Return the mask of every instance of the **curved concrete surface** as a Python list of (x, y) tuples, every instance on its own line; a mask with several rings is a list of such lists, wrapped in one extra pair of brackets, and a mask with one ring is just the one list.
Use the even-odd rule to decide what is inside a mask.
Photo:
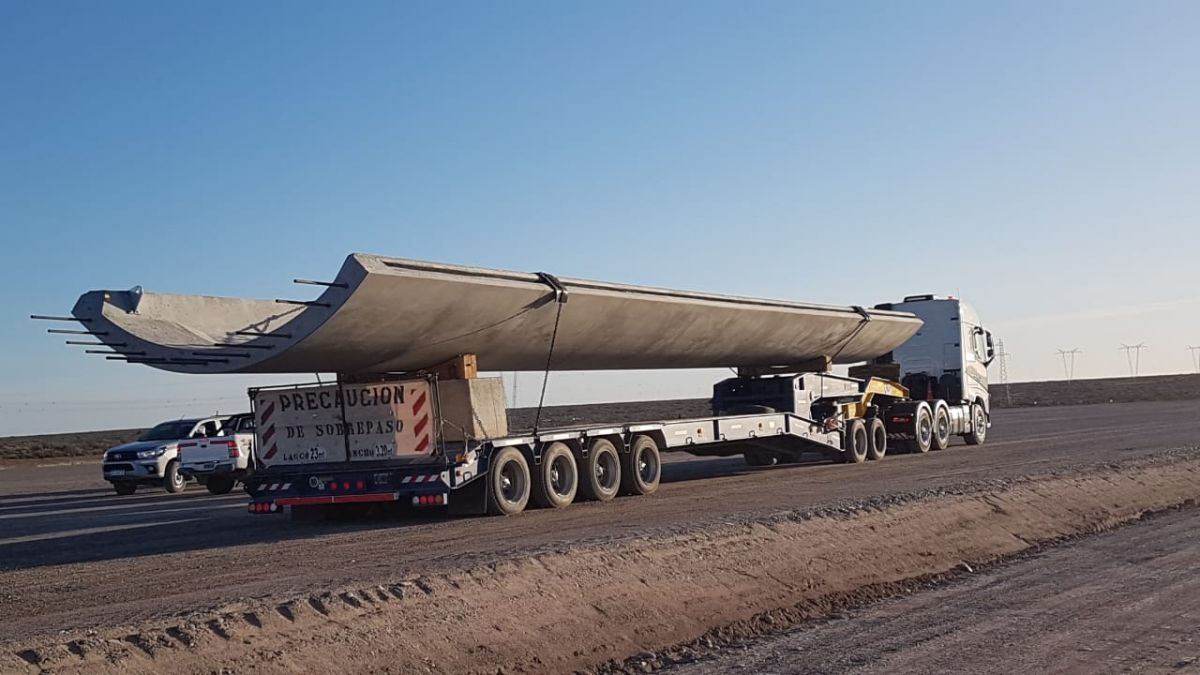
[(697, 293), (561, 278), (570, 298), (561, 307), (549, 282), (539, 275), (354, 254), (347, 258), (333, 284), (307, 305), (284, 304), (277, 301), (117, 291), (93, 291), (82, 295), (71, 313), (102, 342), (131, 359), (169, 371), (195, 373), (270, 372), (325, 372), (356, 373), (409, 371), (426, 368), (465, 353), (476, 354), (481, 371), (543, 370), (558, 310), (561, 314), (552, 370), (582, 370), (794, 365), (827, 355), (842, 364), (866, 360), (893, 350), (917, 331), (922, 322), (907, 313), (870, 310), (870, 322), (852, 308)]

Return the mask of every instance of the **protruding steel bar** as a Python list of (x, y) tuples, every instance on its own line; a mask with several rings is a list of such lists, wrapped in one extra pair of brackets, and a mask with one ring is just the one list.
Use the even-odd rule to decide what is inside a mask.
[(108, 331), (69, 330), (71, 329), (47, 329), (47, 333), (56, 334), (84, 335), (101, 336), (108, 335)]
[(328, 282), (303, 279), (293, 279), (293, 283), (301, 284), (323, 286), (327, 287), (348, 288), (347, 284), (339, 282)]
[(89, 318), (66, 317), (42, 315), (38, 315), (30, 315), (30, 318), (36, 320), (61, 321), (76, 321), (82, 323), (89, 323), (93, 320)]
[(115, 348), (116, 347), (124, 347), (128, 345), (125, 343), (112, 343), (98, 342), (78, 341), (68, 340), (64, 343), (68, 345), (89, 346), (106, 346)]
[(291, 339), (293, 334), (287, 333), (265, 333), (250, 331), (238, 330), (240, 331), (233, 331), (228, 334), (233, 335), (282, 339)]
[(330, 303), (325, 303), (313, 301), (303, 301), (280, 299), (275, 299), (276, 303), (297, 305), (306, 306), (330, 308)]
[(85, 350), (85, 353), (90, 354), (109, 354), (114, 355), (137, 356), (145, 356), (147, 352), (129, 352), (97, 350)]

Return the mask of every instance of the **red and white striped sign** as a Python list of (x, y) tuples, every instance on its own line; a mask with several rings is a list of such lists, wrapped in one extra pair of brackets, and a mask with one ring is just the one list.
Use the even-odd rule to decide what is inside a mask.
[(347, 450), (352, 461), (426, 457), (434, 451), (435, 428), (430, 384), (424, 380), (395, 380), (368, 384), (326, 385), (259, 391), (254, 402), (261, 461), (268, 465), (340, 462), (347, 460)]

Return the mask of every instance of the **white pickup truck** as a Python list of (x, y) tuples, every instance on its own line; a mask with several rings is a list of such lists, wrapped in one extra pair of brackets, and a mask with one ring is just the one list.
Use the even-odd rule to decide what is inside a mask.
[(187, 477), (180, 472), (179, 450), (184, 444), (195, 443), (196, 439), (218, 434), (225, 417), (211, 417), (175, 420), (161, 423), (146, 432), (136, 441), (111, 448), (105, 452), (102, 462), (103, 478), (113, 484), (116, 494), (125, 495), (133, 494), (139, 485), (162, 485), (168, 492), (177, 493), (184, 489)]
[(194, 478), (201, 483), (213, 494), (228, 494), (239, 481), (243, 481), (253, 467), (254, 431), (254, 418), (251, 413), (232, 415), (225, 420), (218, 435), (211, 437), (199, 438), (180, 443), (181, 472), (185, 478)]

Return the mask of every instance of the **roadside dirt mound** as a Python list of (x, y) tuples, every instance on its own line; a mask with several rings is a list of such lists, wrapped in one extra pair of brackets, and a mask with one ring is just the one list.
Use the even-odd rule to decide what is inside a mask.
[(993, 381), (991, 387), (993, 406), (1000, 407), (1051, 406), (1122, 402), (1191, 400), (1200, 399), (1200, 374), (1183, 374), (1176, 375), (1074, 380), (1070, 382), (1061, 381), (1028, 382), (1012, 383), (1006, 387)]
[(1107, 467), (929, 493), (867, 506), (848, 504), (600, 545), (578, 546), (420, 577), (383, 580), (375, 586), (337, 589), (320, 595), (252, 599), (164, 624), (96, 630), (60, 636), (39, 643), (2, 645), (0, 671), (70, 673), (139, 672), (209, 673), (227, 669), (237, 672), (276, 673), (347, 670), (395, 673), (434, 672), (556, 672), (600, 668), (633, 655), (695, 640), (718, 627), (742, 624), (784, 609), (786, 620), (823, 614), (839, 603), (885, 595), (910, 580), (1017, 553), (1038, 545), (1119, 525), (1148, 512), (1194, 502), (1200, 495), (1200, 458), (1187, 454), (1145, 464)]

